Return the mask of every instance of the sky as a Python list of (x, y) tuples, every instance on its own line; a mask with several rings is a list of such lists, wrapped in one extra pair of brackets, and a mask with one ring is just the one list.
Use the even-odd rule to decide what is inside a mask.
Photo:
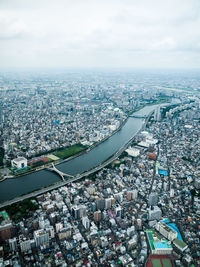
[(200, 0), (78, 0), (0, 0), (0, 69), (19, 68), (139, 68), (183, 68), (187, 69), (200, 68)]

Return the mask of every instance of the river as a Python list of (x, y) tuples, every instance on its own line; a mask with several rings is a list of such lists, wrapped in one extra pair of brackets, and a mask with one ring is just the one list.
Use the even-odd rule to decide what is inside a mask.
[[(141, 127), (144, 119), (138, 118), (133, 118), (129, 117), (127, 121), (121, 129), (109, 138), (102, 143), (97, 146), (87, 153), (85, 153), (69, 161), (60, 164), (55, 166), (60, 170), (66, 173), (74, 175), (85, 171), (95, 167), (105, 160), (117, 151), (132, 138)], [(9, 200), (26, 193), (33, 191), (60, 181), (60, 176), (50, 171), (46, 170), (42, 170), (37, 172), (16, 178), (11, 179), (7, 179), (0, 183), (0, 203)], [(154, 106), (148, 106), (135, 113), (136, 114), (147, 115), (155, 108), (155, 104)]]

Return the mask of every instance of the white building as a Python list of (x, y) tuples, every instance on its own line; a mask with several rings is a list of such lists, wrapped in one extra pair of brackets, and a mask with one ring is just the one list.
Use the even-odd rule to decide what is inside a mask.
[(138, 191), (139, 190), (135, 189), (132, 191), (132, 197), (134, 200), (137, 199), (138, 195)]
[(111, 198), (107, 198), (106, 200), (105, 198), (105, 208), (106, 210), (111, 208), (112, 204), (112, 199)]
[(122, 211), (121, 207), (116, 207), (115, 209), (116, 217), (121, 217), (122, 213)]
[(46, 244), (50, 243), (49, 242), (49, 233), (48, 233), (43, 229), (39, 229), (41, 230), (34, 231), (34, 237), (36, 244), (36, 246), (40, 246)]
[(140, 150), (135, 148), (130, 148), (132, 147), (129, 148), (125, 150), (128, 154), (129, 156), (136, 157), (140, 154)]
[(164, 237), (171, 241), (177, 238), (178, 233), (166, 224), (163, 222), (158, 222), (156, 225), (156, 230), (160, 232)]
[(88, 218), (89, 217), (83, 217), (82, 219), (82, 223), (85, 228), (85, 229), (89, 229), (90, 227), (90, 222)]
[(162, 215), (162, 211), (161, 210), (158, 206), (154, 206), (154, 208), (153, 209), (149, 209), (149, 214), (148, 212), (149, 218), (149, 220), (159, 220), (160, 219)]
[(27, 167), (27, 159), (23, 157), (19, 157), (17, 158), (12, 160), (11, 163), (12, 167), (15, 167), (19, 169)]
[(27, 241), (24, 237), (23, 240), (21, 240), (19, 241), (21, 252), (25, 252), (30, 250), (31, 248), (31, 241), (28, 239)]

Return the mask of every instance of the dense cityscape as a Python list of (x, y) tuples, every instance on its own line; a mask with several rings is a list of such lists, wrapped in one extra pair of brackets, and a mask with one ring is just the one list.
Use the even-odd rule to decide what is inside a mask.
[[(167, 75), (161, 74), (156, 76), (143, 73), (93, 73), (41, 74), (25, 73), (19, 77), (15, 74), (0, 74), (0, 84), (1, 104), (0, 108), (1, 154), (1, 184), (6, 180), (21, 179), (20, 174), (39, 172), (38, 166), (46, 169), (53, 161), (59, 170), (59, 163), (77, 156), (81, 153), (87, 153), (123, 128), (130, 116), (137, 114), (146, 106), (156, 105), (150, 116), (143, 118), (143, 126), (133, 139), (129, 147), (105, 167), (81, 179), (32, 198), (25, 198), (21, 202), (2, 208), (0, 212), (0, 266), (134, 266), (200, 266), (200, 157), (200, 116), (199, 79), (193, 76), (192, 83), (188, 76), (181, 80), (181, 75), (171, 75), (169, 80)], [(82, 148), (71, 151), (71, 147)]]
[(0, 0), (0, 267), (200, 267), (200, 33), (200, 0), (100, 0)]

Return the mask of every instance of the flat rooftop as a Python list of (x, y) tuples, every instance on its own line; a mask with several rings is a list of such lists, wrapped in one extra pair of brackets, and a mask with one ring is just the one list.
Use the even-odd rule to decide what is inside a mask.
[(178, 245), (179, 247), (183, 249), (187, 247), (187, 244), (181, 240), (177, 238), (174, 240), (174, 244)]
[(18, 162), (20, 162), (25, 160), (27, 159), (23, 157), (20, 157), (13, 159), (13, 161)]

